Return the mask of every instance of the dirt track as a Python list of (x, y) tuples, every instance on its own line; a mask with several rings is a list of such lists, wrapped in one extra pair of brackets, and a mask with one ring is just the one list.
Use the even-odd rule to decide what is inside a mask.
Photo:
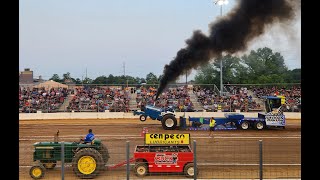
[[(80, 137), (85, 135), (88, 128), (92, 128), (96, 136), (102, 140), (104, 144), (108, 146), (111, 157), (109, 161), (110, 165), (118, 163), (126, 159), (125, 153), (126, 141), (130, 141), (130, 153), (131, 155), (136, 144), (143, 144), (143, 138), (139, 135), (143, 127), (147, 127), (150, 133), (190, 133), (191, 141), (196, 140), (197, 147), (197, 158), (199, 166), (199, 174), (198, 178), (216, 178), (223, 179), (228, 178), (251, 179), (259, 177), (258, 170), (258, 165), (259, 159), (258, 152), (258, 141), (263, 139), (264, 178), (301, 178), (301, 127), (300, 120), (288, 120), (286, 129), (269, 129), (261, 131), (251, 130), (246, 130), (216, 131), (212, 133), (213, 138), (208, 137), (208, 131), (166, 131), (162, 129), (160, 122), (149, 120), (145, 122), (141, 122), (137, 119), (112, 119), (102, 120), (20, 120), (19, 133), (19, 175), (20, 179), (31, 179), (28, 173), (29, 169), (32, 164), (32, 143), (40, 141), (52, 141), (54, 133), (59, 129), (60, 133), (60, 141), (77, 141)], [(97, 179), (126, 179), (125, 166), (118, 169), (102, 173)], [(166, 174), (152, 174), (154, 175), (144, 177), (148, 179), (181, 179), (186, 178), (182, 175)], [(46, 171), (46, 176), (42, 179), (60, 179), (60, 168)], [(66, 175), (65, 179), (77, 179), (70, 167), (66, 167)], [(129, 179), (140, 179), (135, 176), (132, 170)]]

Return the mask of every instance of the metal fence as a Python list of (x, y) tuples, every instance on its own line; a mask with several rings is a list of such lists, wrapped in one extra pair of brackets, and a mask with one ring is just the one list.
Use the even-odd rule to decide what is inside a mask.
[[(107, 137), (101, 137), (102, 142), (107, 148), (110, 157), (98, 175), (93, 178), (98, 180), (149, 179), (301, 179), (301, 138), (272, 138), (272, 137), (261, 139), (256, 138), (226, 137), (210, 137), (204, 136), (196, 139), (191, 138), (191, 147), (194, 152), (194, 167), (198, 167), (194, 177), (187, 178), (184, 173), (149, 173), (143, 177), (136, 176), (135, 161), (133, 156), (136, 146), (145, 144), (143, 139), (138, 137), (130, 139)], [(62, 145), (54, 150), (56, 151), (45, 155), (48, 157), (62, 154), (62, 156), (54, 157), (60, 160), (56, 162), (56, 166), (52, 166), (53, 161), (45, 161), (47, 168), (42, 179), (55, 180), (71, 180), (82, 179), (77, 167), (82, 168), (82, 173), (90, 172), (94, 165), (90, 164), (92, 160), (86, 156), (67, 154), (72, 152), (68, 148), (68, 144), (78, 137), (66, 137), (59, 140)], [(33, 162), (34, 143), (39, 141), (44, 142), (52, 141), (53, 140), (45, 136), (44, 137), (20, 139), (19, 148), (19, 179), (24, 180), (31, 180), (30, 169), (35, 165), (39, 165), (39, 161)], [(85, 162), (82, 165), (74, 162)], [(90, 152), (96, 156), (95, 151)], [(50, 148), (44, 149), (50, 151)]]

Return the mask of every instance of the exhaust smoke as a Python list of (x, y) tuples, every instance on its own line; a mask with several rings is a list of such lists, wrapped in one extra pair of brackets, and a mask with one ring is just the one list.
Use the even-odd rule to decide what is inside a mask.
[(186, 40), (186, 47), (179, 50), (175, 58), (168, 64), (164, 65), (163, 76), (160, 81), (160, 85), (157, 91), (156, 98), (157, 99), (167, 85), (169, 83), (176, 80), (179, 76), (192, 69), (207, 63), (212, 59), (221, 57), (223, 52), (227, 54), (232, 54), (238, 52), (245, 51), (248, 45), (254, 38), (258, 37), (264, 33), (270, 25), (292, 20), (295, 16), (296, 9), (300, 10), (301, 5), (301, 1), (291, 0), (239, 0), (237, 5), (228, 14), (209, 25), (209, 34), (208, 36), (204, 34), (199, 30), (194, 31), (192, 37)]

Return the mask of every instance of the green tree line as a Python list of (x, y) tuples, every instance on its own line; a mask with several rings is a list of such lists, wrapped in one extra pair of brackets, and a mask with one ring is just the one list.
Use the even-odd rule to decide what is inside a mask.
[(222, 58), (222, 64), (223, 84), (257, 84), (280, 83), (301, 83), (301, 69), (288, 70), (287, 66), (285, 65), (283, 56), (277, 52), (274, 53), (270, 48), (264, 47), (266, 48), (260, 48), (256, 50), (252, 50), (248, 55), (244, 55), (240, 57), (233, 56), (229, 55), (223, 56), (212, 63), (210, 63), (199, 68), (195, 77), (195, 82), (198, 84), (220, 84), (220, 61)]
[(154, 73), (150, 72), (151, 73), (147, 74), (146, 78), (127, 76), (121, 75), (123, 76), (115, 76), (111, 74), (110, 73), (108, 77), (103, 75), (93, 79), (87, 77), (83, 79), (76, 78), (76, 79), (72, 77), (71, 76), (69, 72), (67, 72), (60, 78), (58, 74), (53, 74), (53, 76), (48, 80), (51, 80), (62, 83), (72, 82), (79, 85), (82, 84), (115, 84), (119, 85), (124, 84), (139, 84), (143, 83), (150, 84), (158, 84), (159, 81), (162, 76), (157, 77)]
[[(240, 57), (228, 55), (220, 57), (222, 59), (217, 59), (213, 62), (198, 68), (193, 82), (197, 84), (213, 84), (220, 85), (220, 60), (222, 60), (223, 66), (223, 84), (256, 84), (279, 83), (301, 83), (301, 69), (288, 70), (287, 66), (285, 65), (283, 56), (277, 52), (273, 52), (270, 48), (264, 47), (256, 50), (252, 50), (248, 55), (246, 54)], [(102, 75), (94, 79), (86, 78), (82, 79), (76, 78), (72, 78), (69, 72), (67, 72), (60, 78), (58, 74), (54, 74), (49, 80), (53, 80), (57, 82), (65, 83), (69, 81), (73, 82), (76, 84), (139, 84), (143, 83), (150, 84), (158, 84), (162, 76), (157, 77), (154, 73), (151, 72), (147, 74), (145, 78), (128, 76), (129, 75), (115, 76), (109, 73), (109, 76)]]

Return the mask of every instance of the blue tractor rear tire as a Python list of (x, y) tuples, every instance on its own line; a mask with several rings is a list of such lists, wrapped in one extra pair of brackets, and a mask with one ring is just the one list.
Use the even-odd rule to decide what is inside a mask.
[(168, 130), (172, 130), (176, 129), (177, 125), (177, 121), (174, 115), (170, 114), (168, 114), (164, 116), (161, 122), (162, 122), (162, 125), (163, 129)]

